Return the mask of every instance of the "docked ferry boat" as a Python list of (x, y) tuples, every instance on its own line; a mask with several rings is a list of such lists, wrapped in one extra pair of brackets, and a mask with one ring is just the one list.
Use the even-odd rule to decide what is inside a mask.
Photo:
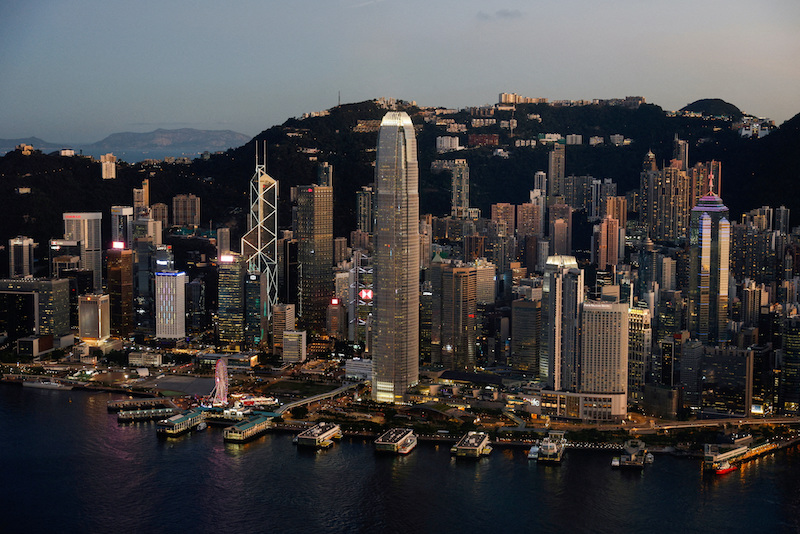
[(262, 416), (257, 416), (235, 424), (224, 429), (223, 438), (225, 442), (244, 443), (259, 436), (274, 426), (270, 418)]
[(554, 430), (549, 432), (548, 436), (542, 439), (539, 448), (537, 462), (554, 463), (561, 463), (566, 446), (566, 442), (563, 431), (556, 431)]
[(158, 436), (167, 437), (177, 437), (195, 428), (199, 425), (204, 422), (205, 416), (204, 410), (197, 408), (185, 412), (157, 422), (156, 431)]
[(297, 435), (294, 442), (299, 446), (305, 446), (317, 448), (328, 448), (332, 446), (334, 439), (341, 439), (342, 435), (341, 428), (337, 424), (325, 422), (321, 422), (313, 427), (306, 430)]
[(40, 378), (35, 380), (27, 380), (22, 382), (23, 387), (28, 387), (41, 389), (64, 390), (72, 390), (74, 386), (65, 384), (48, 379), (44, 378)]
[(413, 450), (417, 444), (417, 438), (412, 429), (402, 428), (394, 428), (389, 430), (374, 441), (376, 452), (389, 452), (399, 454), (407, 454)]
[(459, 439), (459, 440), (451, 449), (451, 454), (460, 457), (478, 458), (483, 456), (487, 456), (491, 453), (492, 449), (490, 444), (489, 435), (483, 432), (469, 431)]
[(625, 442), (623, 448), (623, 452), (618, 458), (612, 459), (612, 467), (643, 469), (646, 463), (652, 463), (652, 455), (648, 453), (644, 442), (638, 439), (630, 439)]

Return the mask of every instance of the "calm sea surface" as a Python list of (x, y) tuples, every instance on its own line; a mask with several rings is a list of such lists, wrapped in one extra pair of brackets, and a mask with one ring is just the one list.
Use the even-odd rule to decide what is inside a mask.
[(529, 462), (523, 449), (496, 448), (490, 457), (475, 462), (451, 459), (448, 446), (421, 443), (408, 457), (376, 456), (371, 443), (346, 439), (327, 451), (317, 453), (293, 447), (289, 434), (270, 434), (245, 445), (225, 445), (219, 428), (170, 440), (157, 440), (154, 423), (118, 426), (115, 414), (106, 413), (106, 402), (113, 396), (79, 391), (47, 391), (0, 384), (0, 453), (2, 490), (0, 532), (343, 532), (461, 533), (526, 532), (800, 532), (800, 452), (795, 449), (764, 457), (725, 477), (703, 476), (699, 462), (660, 455), (642, 474), (610, 469), (611, 452), (567, 451), (562, 466), (544, 466)]

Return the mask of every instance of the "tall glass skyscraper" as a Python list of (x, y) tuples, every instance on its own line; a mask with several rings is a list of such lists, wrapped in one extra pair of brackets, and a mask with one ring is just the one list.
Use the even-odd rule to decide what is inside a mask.
[(708, 194), (700, 199), (691, 212), (690, 243), (689, 323), (689, 332), (704, 344), (712, 344), (729, 340), (727, 329), (728, 323), (729, 301), (728, 293), (730, 249), (730, 231), (729, 212), (721, 198), (714, 193), (710, 184)]
[(300, 307), (299, 314), (302, 324), (306, 329), (316, 333), (325, 330), (326, 310), (333, 292), (333, 188), (329, 186), (310, 185), (297, 187), (297, 232), (295, 236), (298, 240), (298, 262), (300, 266)]
[(81, 245), (80, 255), (81, 259), (81, 268), (93, 270), (93, 289), (97, 292), (102, 291), (102, 240), (101, 231), (102, 213), (95, 212), (87, 213), (62, 213), (65, 227), (64, 240), (80, 241)]
[(410, 118), (405, 112), (389, 112), (383, 118), (378, 137), (375, 183), (376, 213), (374, 267), (374, 287), (373, 398), (379, 402), (399, 402), (408, 387), (419, 381), (419, 208), (417, 151), (414, 127)]

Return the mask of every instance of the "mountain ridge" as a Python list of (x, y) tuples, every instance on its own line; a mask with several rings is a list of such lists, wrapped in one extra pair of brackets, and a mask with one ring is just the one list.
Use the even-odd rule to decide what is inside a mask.
[[(121, 159), (131, 162), (123, 156), (128, 153), (137, 156), (139, 160), (149, 157), (156, 159), (162, 158), (167, 155), (176, 156), (200, 154), (205, 151), (214, 152), (237, 147), (247, 143), (252, 137), (232, 130), (202, 130), (191, 128), (169, 129), (160, 128), (149, 132), (119, 132), (110, 134), (100, 141), (76, 144), (66, 143), (61, 144), (48, 142), (36, 137), (12, 139), (0, 139), (0, 154), (11, 152), (18, 144), (28, 144), (39, 150), (47, 152), (68, 148), (96, 157), (103, 153), (109, 152), (122, 156)], [(154, 152), (148, 156), (148, 152)]]

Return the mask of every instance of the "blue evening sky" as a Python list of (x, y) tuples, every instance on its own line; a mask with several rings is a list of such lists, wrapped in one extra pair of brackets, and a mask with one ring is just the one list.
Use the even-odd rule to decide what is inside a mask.
[(0, 139), (36, 136), (51, 142), (91, 143), (115, 132), (170, 128), (229, 129), (253, 135), (292, 116), (335, 106), (339, 90), (343, 104), (384, 96), (416, 101), (420, 104), (458, 107), (495, 103), (499, 91), (553, 99), (611, 98), (638, 95), (667, 109), (677, 109), (699, 98), (721, 97), (747, 112), (782, 122), (800, 111), (800, 1), (755, 1), (733, 0), (609, 1), (345, 0), (240, 1), (128, 0), (29, 1), (4, 3), (0, 21)]

